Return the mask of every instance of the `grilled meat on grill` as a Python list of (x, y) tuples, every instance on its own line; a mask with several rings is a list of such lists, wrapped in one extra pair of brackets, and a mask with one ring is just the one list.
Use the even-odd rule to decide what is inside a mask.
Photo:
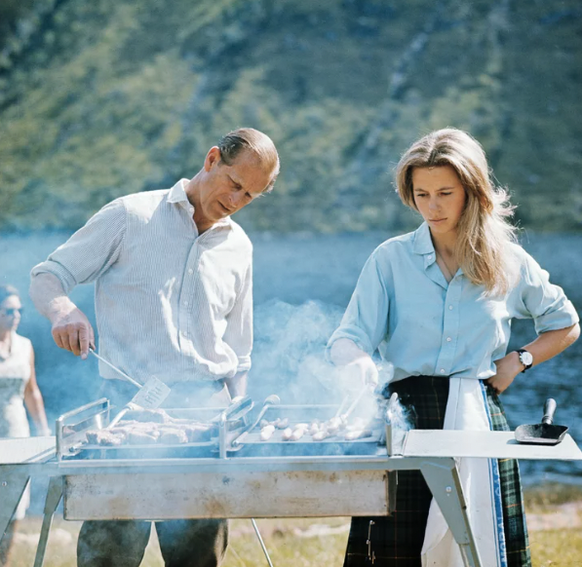
[(214, 428), (212, 424), (182, 419), (171, 418), (166, 412), (160, 413), (160, 410), (149, 410), (143, 413), (150, 415), (155, 414), (159, 420), (161, 415), (166, 421), (144, 421), (142, 411), (132, 420), (121, 421), (111, 429), (91, 430), (86, 433), (87, 442), (92, 445), (111, 446), (128, 445), (161, 444), (167, 445), (203, 442), (211, 439)]

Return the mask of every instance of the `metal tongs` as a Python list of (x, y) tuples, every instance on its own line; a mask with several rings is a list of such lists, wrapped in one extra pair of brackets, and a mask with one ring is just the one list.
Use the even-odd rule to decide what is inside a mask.
[(352, 395), (351, 393), (345, 396), (339, 406), (333, 419), (339, 419), (342, 423), (346, 423), (349, 417), (353, 412), (360, 402), (366, 393), (371, 393), (372, 391), (370, 385), (366, 384), (361, 389), (357, 395), (353, 400), (346, 411), (343, 411), (345, 407), (351, 399)]
[(111, 428), (120, 421), (123, 416), (131, 409), (139, 408), (146, 409), (156, 409), (162, 404), (171, 392), (171, 388), (153, 375), (142, 385), (108, 361), (96, 353), (91, 347), (89, 351), (99, 360), (114, 370), (127, 381), (131, 383), (139, 389), (138, 393), (131, 399), (109, 424), (107, 428)]

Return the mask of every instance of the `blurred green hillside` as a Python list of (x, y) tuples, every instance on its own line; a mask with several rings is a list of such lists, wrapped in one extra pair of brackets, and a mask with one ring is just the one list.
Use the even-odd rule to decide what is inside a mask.
[(401, 152), (423, 132), (449, 125), (467, 129), (484, 144), (499, 182), (511, 189), (522, 226), (545, 230), (578, 230), (582, 228), (582, 4), (577, 0), (162, 0), (3, 0), (0, 4), (0, 229), (76, 228), (106, 202), (121, 194), (173, 185), (177, 178), (195, 175), (208, 148), (226, 131), (242, 125), (261, 128), (275, 140), (282, 158), (282, 172), (274, 193), (238, 214), (237, 221), (254, 230), (314, 230), (326, 232), (410, 227), (415, 218), (400, 205), (391, 186), (391, 171)]

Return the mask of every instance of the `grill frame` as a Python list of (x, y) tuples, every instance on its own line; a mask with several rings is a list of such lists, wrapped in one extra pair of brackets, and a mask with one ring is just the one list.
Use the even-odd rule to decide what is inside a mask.
[[(383, 499), (388, 514), (393, 498), (394, 477), (399, 470), (421, 470), (460, 548), (466, 567), (482, 567), (467, 514), (465, 501), (456, 466), (456, 457), (582, 460), (582, 453), (570, 435), (566, 435), (563, 442), (555, 446), (518, 445), (510, 432), (412, 431), (406, 433), (386, 427), (385, 444), (378, 445), (373, 455), (245, 456), (243, 452), (228, 450), (229, 444), (245, 427), (232, 430), (224, 411), (216, 417), (219, 425), (218, 448), (213, 457), (193, 458), (102, 459), (88, 460), (67, 458), (71, 448), (83, 434), (82, 428), (65, 431), (57, 426), (57, 438), (0, 439), (0, 448), (9, 448), (0, 452), (0, 533), (4, 532), (28, 481), (33, 477), (50, 478), (35, 566), (41, 567), (53, 515), (63, 495), (66, 509), (73, 504), (83, 504), (87, 489), (104, 492), (121, 479), (121, 493), (131, 484), (140, 487), (140, 498), (152, 494), (152, 477), (158, 484), (177, 485), (185, 491), (194, 482), (201, 486), (207, 485), (209, 476), (215, 477), (214, 490), (220, 495), (224, 485), (222, 474), (234, 486), (255, 483), (261, 493), (261, 483), (271, 482), (272, 487), (282, 480), (294, 479), (284, 497), (292, 496), (297, 486), (307, 485), (314, 498), (311, 508), (313, 515), (359, 515), (352, 509), (353, 497), (346, 497), (335, 511), (323, 509), (322, 500), (335, 497), (329, 493), (342, 486), (340, 481), (366, 484), (364, 478), (372, 479), (372, 500)], [(179, 511), (193, 517), (283, 517), (296, 515), (311, 516), (300, 506), (284, 511), (286, 504), (283, 498), (271, 509), (263, 508), (235, 510), (219, 506), (207, 513), (193, 507)], [(111, 411), (108, 401), (103, 399), (93, 403), (105, 417), (101, 424), (108, 422)], [(362, 515), (378, 515), (366, 508), (361, 510)], [(333, 486), (322, 495), (322, 486), (326, 483)], [(239, 505), (249, 500), (242, 497), (232, 503)], [(103, 509), (107, 507), (99, 496), (97, 505)], [(90, 417), (86, 423), (94, 425), (95, 419)], [(256, 502), (267, 501), (263, 494)], [(103, 519), (114, 519), (109, 513)]]

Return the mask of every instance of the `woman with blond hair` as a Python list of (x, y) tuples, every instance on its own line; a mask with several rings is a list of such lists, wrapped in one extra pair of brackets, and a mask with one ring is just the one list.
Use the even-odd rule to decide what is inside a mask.
[[(22, 306), (18, 290), (12, 286), (0, 285), (0, 437), (30, 437), (30, 431), (25, 406), (34, 422), (38, 435), (50, 435), (42, 396), (36, 382), (34, 363), (34, 352), (30, 340), (16, 333), (21, 320)], [(7, 566), (18, 521), (23, 519), (29, 502), (29, 493), (28, 488), (24, 493), (0, 545), (0, 566)]]
[[(548, 275), (515, 241), (507, 193), (494, 185), (483, 149), (475, 139), (461, 130), (449, 128), (432, 132), (414, 143), (403, 155), (396, 170), (397, 191), (403, 203), (420, 213), (424, 221), (415, 232), (387, 240), (375, 250), (365, 265), (341, 323), (328, 342), (333, 362), (367, 383), (377, 384), (378, 373), (371, 356), (378, 350), (382, 359), (393, 364), (394, 374), (384, 391), (387, 397), (396, 391), (419, 429), (509, 430), (499, 396), (520, 374), (563, 351), (579, 337), (578, 315), (560, 288), (550, 283)], [(395, 513), (391, 517), (353, 518), (344, 566), (369, 565), (373, 555), (375, 566), (463, 566), (462, 556), (419, 471), (400, 472)], [(458, 467), (483, 565), (516, 567), (531, 565), (517, 462), (510, 460), (462, 459)], [(538, 338), (516, 351), (507, 352), (512, 318), (533, 318)]]

